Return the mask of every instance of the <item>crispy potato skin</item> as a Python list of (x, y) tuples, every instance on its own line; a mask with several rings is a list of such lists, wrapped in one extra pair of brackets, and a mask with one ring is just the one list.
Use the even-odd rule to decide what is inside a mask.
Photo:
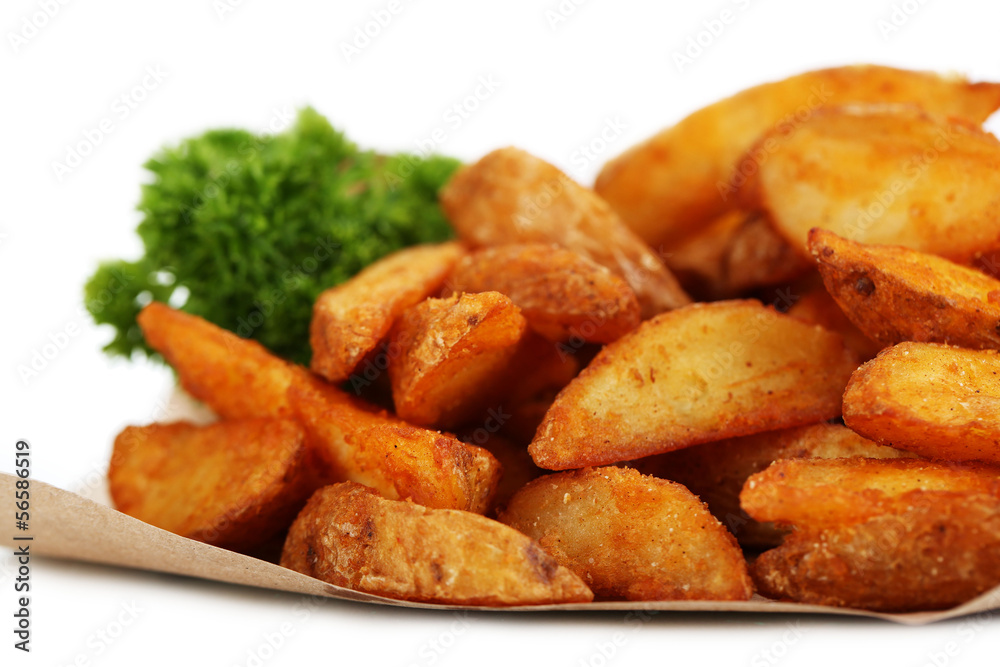
[(844, 426), (824, 422), (816, 424), (703, 444), (651, 457), (635, 462), (633, 466), (641, 472), (680, 483), (706, 502), (710, 510), (734, 535), (743, 548), (762, 549), (777, 546), (786, 532), (773, 524), (757, 522), (741, 509), (739, 495), (746, 481), (750, 476), (763, 470), (779, 459), (820, 458), (893, 458), (916, 457), (911, 453), (877, 444), (860, 436)]
[(459, 243), (446, 243), (437, 245), (423, 245), (400, 250), (370, 265), (347, 282), (324, 291), (315, 302), (310, 330), (310, 340), (313, 351), (311, 370), (333, 382), (340, 382), (349, 378), (366, 356), (373, 351), (388, 334), (397, 317), (406, 309), (437, 292), (464, 251)]
[(822, 284), (807, 290), (787, 311), (788, 315), (810, 323), (819, 325), (826, 329), (840, 334), (848, 348), (852, 350), (860, 361), (866, 361), (874, 357), (884, 346), (865, 335), (847, 316)]
[(547, 475), (533, 481), (514, 495), (500, 519), (539, 542), (559, 563), (579, 575), (600, 598), (638, 600), (718, 599), (725, 600), (747, 600), (754, 593), (742, 553), (735, 541), (698, 498), (679, 484), (643, 475), (632, 469), (607, 467)]
[(294, 412), (287, 399), (287, 390), (294, 383), (304, 380), (308, 375), (303, 369), (277, 358), (256, 342), (241, 338), (202, 319), (173, 309), (159, 302), (152, 302), (139, 313), (138, 322), (148, 343), (178, 372), (180, 383), (189, 394), (208, 405), (219, 416), (231, 419), (266, 417), (292, 417)]
[(762, 472), (752, 475), (747, 481), (740, 495), (741, 507), (756, 520), (820, 528), (860, 522), (895, 510), (906, 503), (899, 499), (912, 491), (943, 491), (959, 493), (1000, 495), (1000, 467), (978, 463), (950, 463), (911, 459), (840, 458), (836, 459), (790, 459), (777, 461)]
[(281, 565), (338, 586), (397, 599), (426, 602), (494, 606), (526, 605), (592, 601), (594, 595), (578, 577), (559, 565), (531, 539), (500, 523), (469, 512), (430, 509), (411, 503), (383, 499), (368, 488), (350, 482), (322, 488), (309, 501), (290, 529), (281, 560)]
[(645, 318), (690, 303), (690, 299), (658, 256), (626, 227), (611, 208), (597, 195), (573, 181), (556, 167), (519, 149), (503, 148), (489, 153), (478, 162), (462, 168), (440, 192), (440, 203), (460, 238), (476, 246), (494, 246), (512, 243), (554, 243), (606, 267), (627, 281), (634, 290)]
[(935, 254), (963, 264), (1000, 247), (1000, 142), (973, 123), (954, 118), (934, 117), (911, 107), (872, 106), (825, 108), (791, 130), (776, 129), (761, 139), (758, 145), (775, 147), (743, 194), (742, 205), (767, 211), (778, 233), (808, 259), (807, 234), (817, 224), (841, 236), (861, 243), (899, 245)]
[(897, 246), (865, 245), (844, 239), (829, 231), (814, 228), (809, 235), (809, 249), (815, 259), (827, 289), (847, 316), (871, 338), (887, 346), (906, 341), (946, 343), (972, 349), (1000, 349), (1000, 282), (980, 272), (929, 254)]
[(765, 213), (757, 212), (746, 217), (741, 225), (732, 234), (723, 258), (726, 289), (729, 295), (739, 295), (749, 290), (790, 281), (808, 272), (811, 266), (773, 227)]
[(306, 428), (308, 445), (322, 466), (315, 474), (330, 481), (351, 480), (370, 485), (389, 498), (411, 498), (428, 506), (486, 512), (500, 474), (499, 465), (487, 451), (464, 444), (453, 437), (411, 426), (313, 376), (304, 369), (277, 359), (256, 343), (238, 337), (198, 318), (175, 311), (155, 302), (144, 309), (139, 319), (151, 345), (171, 362), (183, 387), (223, 417), (234, 418), (285, 416), (298, 420)]
[(750, 567), (759, 592), (767, 597), (813, 604), (860, 608), (886, 612), (904, 612), (952, 608), (1000, 584), (1000, 500), (993, 496), (958, 493), (914, 491), (908, 494), (897, 513), (877, 515), (863, 522), (820, 531), (804, 529), (792, 533), (781, 547), (762, 554)]
[(839, 415), (842, 391), (857, 363), (838, 335), (778, 313), (754, 301), (729, 301), (692, 305), (647, 321), (633, 332), (605, 347), (591, 363), (556, 397), (528, 450), (539, 467), (558, 470), (625, 461), (705, 442), (807, 424)]
[(185, 422), (128, 427), (117, 436), (108, 473), (110, 493), (117, 509), (145, 522), (186, 537), (233, 550), (246, 551), (264, 544), (287, 528), (314, 489), (309, 476), (310, 461), (303, 428), (294, 421), (274, 419), (229, 420), (201, 427)]
[(963, 118), (981, 124), (1000, 104), (1000, 85), (991, 83), (971, 84), (962, 79), (876, 66), (854, 66), (813, 71), (751, 88), (699, 110), (604, 165), (594, 187), (638, 236), (654, 247), (665, 244), (669, 249), (732, 206), (734, 191), (741, 183), (742, 175), (776, 156), (771, 152), (764, 153), (764, 158), (752, 159), (741, 172), (740, 159), (763, 133), (793, 128), (823, 105), (840, 105), (848, 103), (915, 103), (932, 113)]
[(552, 342), (562, 342), (576, 336), (588, 342), (607, 343), (636, 328), (640, 321), (640, 310), (635, 294), (625, 281), (605, 267), (575, 253), (552, 244), (513, 244), (477, 250), (460, 260), (445, 284), (450, 291), (472, 293), (495, 291), (507, 296), (518, 306), (532, 329)]
[(404, 313), (392, 335), (392, 343), (398, 347), (398, 354), (390, 355), (388, 369), (397, 415), (417, 425), (452, 428), (476, 416), (494, 400), (501, 388), (495, 380), (517, 354), (518, 345), (525, 335), (527, 324), (518, 307), (507, 297), (497, 292), (485, 292), (474, 294), (458, 294), (442, 299), (427, 299)]
[(844, 394), (844, 420), (849, 427), (874, 441), (915, 452), (929, 458), (949, 460), (978, 460), (1000, 463), (1000, 354), (995, 350), (969, 350), (931, 343), (906, 342), (886, 349), (855, 372)]

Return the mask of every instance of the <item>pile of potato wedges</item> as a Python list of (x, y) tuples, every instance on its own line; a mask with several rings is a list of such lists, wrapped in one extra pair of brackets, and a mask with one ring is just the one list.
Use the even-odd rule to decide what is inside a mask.
[(951, 608), (1000, 584), (1000, 282), (993, 274), (1000, 257), (1000, 142), (980, 126), (1000, 105), (1000, 85), (874, 65), (819, 70), (755, 87), (702, 109), (604, 165), (593, 190), (571, 180), (558, 168), (517, 148), (502, 148), (461, 169), (439, 196), (458, 241), (401, 250), (320, 295), (314, 306), (309, 369), (280, 360), (258, 344), (158, 302), (144, 307), (139, 322), (149, 344), (175, 369), (181, 386), (220, 417), (207, 427), (181, 423), (128, 427), (115, 441), (108, 479), (119, 510), (182, 536), (255, 555), (280, 547), (280, 564), (339, 586), (401, 600), (485, 606), (537, 605), (600, 600), (749, 600), (751, 596), (895, 612)]

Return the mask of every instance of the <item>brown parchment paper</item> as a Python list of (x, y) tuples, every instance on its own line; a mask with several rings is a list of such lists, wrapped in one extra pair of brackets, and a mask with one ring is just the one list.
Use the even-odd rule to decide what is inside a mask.
[[(427, 609), (472, 609), (497, 612), (592, 611), (623, 611), (630, 610), (748, 612), (759, 613), (831, 614), (878, 618), (910, 625), (915, 625), (1000, 609), (1000, 586), (963, 605), (947, 611), (903, 614), (879, 614), (865, 611), (770, 601), (759, 596), (747, 602), (699, 601), (651, 602), (606, 602), (498, 608), (423, 604), (398, 601), (340, 588), (267, 562), (184, 538), (146, 524), (106, 506), (36, 480), (31, 480), (31, 505), (30, 530), (19, 535), (34, 537), (30, 542), (14, 541), (11, 531), (4, 531), (0, 541), (9, 546), (29, 544), (31, 554), (162, 572), (230, 583), (345, 600)], [(0, 472), (0, 497), (13, 498), (16, 476)]]

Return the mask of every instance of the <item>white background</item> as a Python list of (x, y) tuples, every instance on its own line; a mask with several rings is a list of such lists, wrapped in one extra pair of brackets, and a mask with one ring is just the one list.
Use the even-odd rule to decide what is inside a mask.
[[(362, 145), (382, 150), (412, 149), (439, 127), (447, 130), (438, 150), (470, 160), (500, 145), (516, 144), (556, 163), (589, 185), (603, 160), (707, 103), (745, 87), (820, 66), (865, 62), (966, 73), (975, 79), (1000, 80), (1000, 3), (987, 2), (717, 0), (703, 3), (590, 0), (556, 23), (559, 0), (480, 3), (439, 0), (403, 1), (389, 24), (348, 62), (340, 46), (389, 2), (224, 1), (133, 2), (106, 0), (67, 2), (49, 19), (39, 14), (44, 1), (4, 0), (0, 16), (0, 109), (0, 293), (2, 297), (0, 387), (0, 470), (11, 471), (16, 438), (32, 441), (33, 477), (96, 496), (114, 434), (126, 423), (146, 423), (170, 389), (170, 375), (164, 368), (108, 360), (98, 349), (110, 338), (81, 312), (81, 286), (100, 258), (134, 257), (141, 248), (134, 234), (142, 162), (159, 146), (218, 125), (262, 129), (286, 110), (310, 103)], [(543, 659), (553, 665), (680, 664), (996, 664), (1000, 621), (952, 622), (919, 629), (833, 618), (663, 614), (637, 628), (620, 614), (530, 615), (478, 614), (466, 617), (332, 602), (304, 613), (296, 596), (74, 563), (35, 560), (33, 574), (33, 652), (28, 659), (11, 648), (14, 599), (8, 557), (0, 574), (0, 664), (295, 664), (310, 661), (396, 665), (529, 664)], [(51, 166), (107, 117), (113, 129), (79, 167), (59, 179)], [(445, 121), (449, 108), (475, 92), (480, 77), (493, 77), (499, 87), (458, 127)], [(726, 8), (734, 19), (681, 69), (673, 58)], [(22, 378), (17, 371), (55, 335), (80, 329), (36, 377)], [(164, 73), (125, 119), (115, 108), (116, 99), (142, 84), (148, 67)], [(620, 136), (589, 164), (575, 151), (597, 138), (608, 121), (626, 126)], [(130, 617), (122, 605), (136, 605), (138, 618), (108, 645), (97, 637)], [(913, 14), (896, 13), (899, 30), (886, 31), (894, 5)], [(620, 631), (619, 644), (609, 660), (600, 654)], [(0, 531), (13, 520), (0, 511)], [(10, 35), (31, 35), (15, 46)], [(46, 24), (33, 32), (24, 21)]]

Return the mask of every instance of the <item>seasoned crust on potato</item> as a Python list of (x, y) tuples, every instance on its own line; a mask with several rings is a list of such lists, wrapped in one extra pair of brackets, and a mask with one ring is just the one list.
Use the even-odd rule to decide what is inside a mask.
[(117, 509), (144, 522), (183, 536), (234, 550), (245, 551), (260, 546), (286, 529), (314, 489), (309, 474), (310, 462), (303, 428), (295, 421), (274, 419), (228, 420), (201, 427), (185, 422), (127, 427), (116, 437), (108, 475), (110, 493)]
[(929, 115), (916, 108), (897, 105), (823, 108), (806, 121), (786, 131), (776, 129), (759, 140), (758, 146), (772, 142), (776, 147), (744, 190), (741, 205), (766, 210), (775, 227), (802, 256), (808, 258), (807, 235), (816, 226), (861, 243), (899, 245), (935, 254), (960, 263), (970, 263), (984, 253), (1000, 248), (1000, 141), (971, 122)]
[(874, 441), (915, 452), (929, 458), (949, 460), (979, 460), (1000, 463), (1000, 353), (996, 350), (972, 350), (931, 343), (904, 342), (886, 349), (855, 372), (844, 394), (844, 420), (849, 427)]
[(696, 600), (701, 599), (748, 600), (753, 591), (743, 556), (734, 539), (696, 496), (679, 484), (643, 475), (629, 468), (606, 467), (572, 471), (544, 476), (529, 483), (512, 497), (500, 519), (534, 539), (558, 562), (580, 576), (599, 597), (635, 600)]
[(533, 330), (553, 342), (566, 341), (575, 336), (589, 342), (608, 343), (638, 326), (640, 319), (639, 305), (635, 294), (625, 281), (600, 264), (556, 245), (536, 243), (505, 245), (477, 250), (460, 259), (446, 282), (449, 291), (472, 293), (494, 291), (504, 294), (517, 305)]
[(389, 356), (388, 369), (396, 412), (402, 418), (417, 425), (453, 428), (476, 416), (496, 398), (501, 388), (496, 380), (516, 354), (526, 331), (526, 321), (519, 309), (509, 298), (497, 292), (485, 292), (474, 294), (458, 294), (442, 299), (427, 299), (404, 313), (391, 335), (397, 353)]
[(539, 467), (558, 470), (630, 460), (695, 444), (822, 421), (839, 415), (842, 391), (857, 363), (838, 335), (768, 309), (754, 301), (730, 301), (692, 305), (657, 317), (603, 349), (585, 369), (559, 393), (539, 428), (529, 450)]
[(874, 357), (884, 346), (865, 335), (847, 316), (821, 283), (806, 290), (787, 311), (788, 315), (833, 331), (841, 335), (845, 343), (856, 355), (861, 362), (866, 361)]
[(914, 491), (907, 494), (897, 513), (876, 515), (863, 522), (817, 530), (804, 529), (793, 532), (780, 547), (762, 554), (751, 566), (752, 576), (762, 596), (811, 604), (859, 608), (885, 612), (906, 612), (952, 608), (1000, 584), (1000, 500), (993, 496), (933, 491)]
[(330, 481), (353, 480), (370, 485), (389, 498), (412, 498), (428, 506), (486, 512), (500, 474), (498, 462), (485, 450), (465, 444), (448, 435), (415, 428), (321, 380), (304, 369), (274, 357), (256, 343), (238, 337), (198, 318), (154, 302), (144, 309), (139, 319), (151, 345), (164, 355), (177, 371), (180, 382), (189, 392), (223, 417), (266, 417), (280, 414), (299, 420), (307, 431), (307, 443), (324, 469), (316, 473)]
[(476, 163), (460, 169), (440, 193), (441, 205), (460, 238), (477, 246), (494, 246), (512, 243), (555, 243), (606, 267), (627, 281), (636, 293), (644, 318), (691, 302), (659, 257), (626, 227), (607, 203), (590, 190), (573, 181), (555, 166), (516, 148), (502, 148), (489, 153)]
[(425, 602), (493, 606), (528, 605), (591, 601), (594, 595), (578, 577), (555, 562), (534, 541), (503, 524), (475, 514), (454, 510), (433, 510), (411, 503), (384, 499), (368, 488), (348, 482), (323, 488), (315, 493), (297, 518), (288, 534), (281, 560), (283, 566), (338, 586), (397, 599)]
[(973, 349), (1000, 349), (1000, 282), (978, 271), (930, 254), (898, 246), (866, 245), (842, 238), (832, 232), (816, 228), (809, 232), (808, 247), (816, 261), (826, 288), (849, 319), (871, 338), (887, 346), (906, 341), (945, 343)]
[(347, 379), (368, 354), (372, 352), (388, 334), (397, 317), (407, 308), (436, 293), (463, 252), (462, 245), (455, 243), (409, 247), (396, 252), (370, 265), (346, 282), (323, 292), (315, 302), (310, 329), (310, 340), (313, 352), (311, 370), (333, 382), (339, 382)]
[(920, 459), (889, 459), (843, 458), (839, 459), (789, 459), (776, 461), (764, 471), (750, 476), (740, 495), (741, 506), (751, 516), (760, 521), (769, 521), (805, 527), (821, 527), (854, 523), (896, 510), (905, 504), (904, 495), (913, 491), (942, 491), (977, 494), (1000, 495), (1000, 467), (978, 463), (933, 462)]
[(754, 549), (770, 548), (779, 544), (785, 531), (768, 522), (762, 523), (751, 518), (740, 506), (739, 495), (747, 479), (780, 459), (805, 458), (895, 458), (916, 457), (912, 453), (877, 444), (860, 436), (844, 426), (826, 422), (697, 445), (636, 461), (632, 465), (643, 473), (681, 483), (704, 501), (712, 512), (734, 535), (742, 547)]
[(815, 113), (823, 105), (840, 105), (848, 103), (915, 103), (932, 113), (963, 118), (981, 124), (1000, 104), (1000, 83), (970, 83), (963, 78), (870, 65), (860, 65), (817, 70), (752, 87), (701, 109), (607, 163), (596, 180), (595, 189), (614, 208), (630, 228), (650, 245), (665, 244), (669, 249), (730, 207), (743, 177), (774, 157), (774, 151), (767, 151), (740, 162), (740, 158), (764, 132), (791, 129)]

